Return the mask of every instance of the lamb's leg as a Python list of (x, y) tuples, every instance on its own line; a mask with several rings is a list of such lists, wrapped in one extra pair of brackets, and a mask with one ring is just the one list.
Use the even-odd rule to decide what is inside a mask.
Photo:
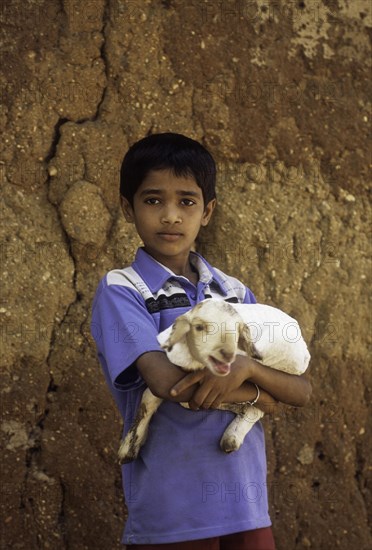
[(144, 392), (134, 421), (132, 426), (121, 443), (118, 453), (119, 461), (121, 464), (130, 462), (136, 459), (142, 446), (145, 442), (147, 437), (149, 424), (152, 417), (161, 404), (163, 400), (157, 397), (147, 388)]
[(243, 403), (236, 404), (230, 403), (232, 404), (222, 404), (219, 408), (223, 410), (228, 410), (236, 414), (235, 418), (226, 429), (220, 441), (220, 447), (224, 452), (229, 453), (238, 450), (241, 446), (247, 433), (251, 430), (256, 421), (263, 417), (264, 413), (259, 409), (249, 404)]
[[(229, 453), (238, 450), (241, 446), (247, 433), (251, 430), (256, 421), (262, 418), (264, 414), (261, 410), (247, 403), (223, 403), (217, 408), (220, 410), (226, 410), (234, 413), (236, 416), (226, 429), (220, 441), (220, 447), (224, 452)], [(190, 408), (188, 403), (182, 403), (180, 404), (186, 408)]]

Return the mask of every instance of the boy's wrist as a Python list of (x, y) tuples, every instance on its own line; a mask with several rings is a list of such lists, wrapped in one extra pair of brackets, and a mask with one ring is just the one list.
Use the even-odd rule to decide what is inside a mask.
[(237, 355), (234, 363), (236, 367), (242, 370), (243, 381), (250, 381), (255, 375), (257, 364), (255, 360), (250, 357), (241, 355)]
[[(229, 394), (224, 402), (230, 403), (234, 402), (238, 402), (240, 403), (250, 401), (248, 402), (253, 402), (257, 396), (257, 389), (255, 384), (247, 381), (237, 390)], [(258, 401), (254, 405), (264, 412), (270, 414), (276, 411), (278, 406), (278, 402), (267, 392), (260, 388)]]

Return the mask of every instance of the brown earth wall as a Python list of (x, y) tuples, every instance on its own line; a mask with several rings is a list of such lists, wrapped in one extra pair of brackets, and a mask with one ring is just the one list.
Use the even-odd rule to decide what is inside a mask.
[(367, 354), (371, 336), (368, 293), (371, 272), (369, 235), (371, 216), (368, 191), (371, 80), (370, 53), (371, 13), (369, 0), (239, 1), (131, 0), (2, 0), (2, 112), (1, 174), (3, 222), (1, 232), (2, 285), (1, 454), (2, 478), (2, 549), (118, 549), (125, 513), (116, 455), (122, 424), (101, 374), (89, 328), (91, 302), (97, 283), (108, 270), (129, 264), (139, 240), (120, 214), (118, 199), (118, 166), (129, 144), (150, 133), (175, 130), (199, 140), (209, 148), (218, 162), (218, 207), (212, 225), (199, 236), (197, 247), (213, 264), (246, 282), (260, 301), (276, 305), (299, 319), (312, 354), (310, 374), (314, 390), (310, 405), (304, 409), (283, 409), (282, 414), (264, 418), (268, 454), (270, 507), (278, 550), (317, 549), (368, 550), (372, 545), (368, 523), (372, 509), (370, 481), (371, 427), (371, 369)]

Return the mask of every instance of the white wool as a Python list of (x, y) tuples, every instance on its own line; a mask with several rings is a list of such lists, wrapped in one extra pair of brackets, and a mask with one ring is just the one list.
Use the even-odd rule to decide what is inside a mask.
[(261, 304), (231, 304), (243, 319), (244, 323), (249, 326), (252, 340), (257, 350), (263, 356), (262, 363), (275, 369), (292, 374), (300, 375), (304, 373), (309, 365), (310, 355), (306, 344), (302, 336), (301, 330), (297, 321), (281, 310), (272, 306)]
[[(238, 313), (245, 324), (249, 327), (252, 341), (262, 358), (261, 363), (275, 369), (291, 374), (302, 375), (306, 370), (310, 360), (310, 354), (301, 333), (298, 322), (280, 309), (264, 304), (234, 304), (228, 304)], [(189, 370), (193, 370), (197, 368), (203, 368), (203, 365), (196, 366), (190, 353), (185, 337), (174, 344), (171, 350), (167, 350), (167, 357), (172, 363)], [(199, 304), (197, 315), (208, 323), (222, 323), (226, 316), (225, 302), (221, 300), (205, 300)], [(173, 327), (172, 325), (158, 335), (158, 342), (163, 346), (169, 338)], [(217, 338), (221, 339), (221, 332), (214, 335), (210, 335), (206, 338), (205, 347), (213, 347)], [(246, 355), (243, 350), (237, 349), (237, 354)], [(188, 314), (192, 320), (192, 309)], [(208, 304), (208, 311), (203, 305)]]

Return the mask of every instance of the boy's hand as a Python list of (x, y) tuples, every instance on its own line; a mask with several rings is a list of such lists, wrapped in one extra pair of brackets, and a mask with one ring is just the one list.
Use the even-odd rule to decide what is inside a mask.
[(227, 395), (241, 386), (244, 382), (250, 378), (252, 370), (251, 360), (246, 357), (238, 356), (231, 367), (231, 371), (227, 376), (221, 377), (216, 376), (207, 369), (190, 373), (181, 379), (170, 391), (171, 395), (175, 397), (194, 384), (199, 384), (199, 386), (195, 391), (189, 403), (191, 410), (217, 408), (222, 403)]

